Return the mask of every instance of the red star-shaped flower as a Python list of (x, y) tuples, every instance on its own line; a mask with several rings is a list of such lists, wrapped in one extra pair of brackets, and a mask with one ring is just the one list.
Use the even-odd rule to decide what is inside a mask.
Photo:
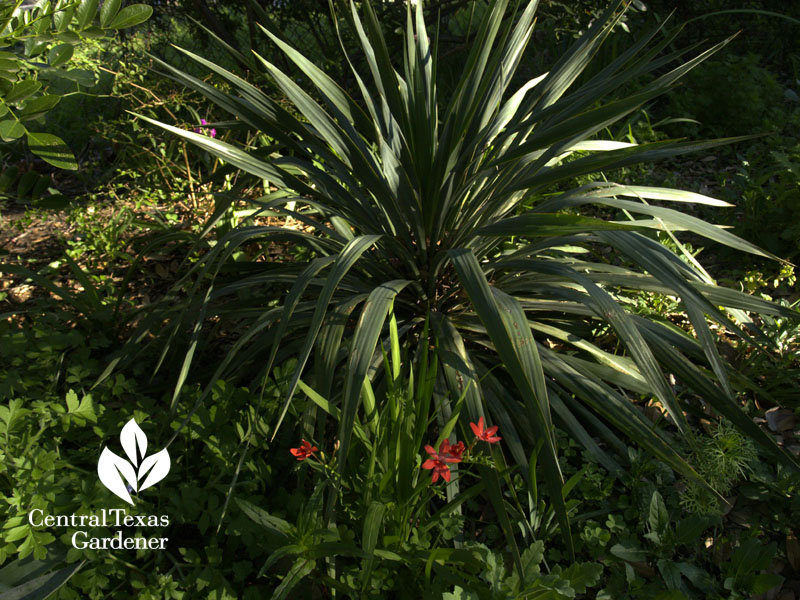
[[(438, 454), (431, 445), (426, 445), (424, 448), (431, 457), (422, 464), (422, 468), (432, 470), (432, 483), (436, 483), (440, 476), (446, 481), (449, 482), (451, 478), (451, 473), (448, 463), (456, 463), (461, 462), (460, 453), (464, 451), (462, 450), (456, 455), (451, 453), (453, 447), (451, 447), (448, 440), (444, 440), (440, 446)], [(459, 444), (464, 445), (460, 443), (454, 446), (459, 447)]]
[(300, 461), (304, 460), (310, 456), (319, 449), (315, 446), (312, 446), (310, 443), (303, 439), (301, 443), (300, 447), (290, 449), (291, 454), (293, 455)]
[(485, 425), (484, 418), (480, 417), (477, 425), (474, 423), (470, 423), (471, 429), (478, 439), (490, 443), (498, 443), (502, 438), (494, 435), (498, 431), (498, 426), (495, 426), (484, 429)]
[(464, 443), (460, 441), (453, 445), (449, 444), (448, 440), (444, 440), (440, 447), (439, 454), (450, 458), (449, 462), (461, 462), (463, 453), (466, 449)]

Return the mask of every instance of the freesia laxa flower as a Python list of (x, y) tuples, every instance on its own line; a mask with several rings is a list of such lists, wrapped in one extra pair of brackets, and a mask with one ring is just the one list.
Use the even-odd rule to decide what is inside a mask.
[(448, 440), (444, 440), (440, 446), (439, 454), (457, 460), (452, 460), (447, 462), (461, 462), (463, 453), (466, 449), (464, 443), (460, 441), (453, 445), (450, 445)]
[(319, 449), (315, 446), (312, 446), (310, 443), (303, 439), (301, 443), (300, 447), (290, 449), (291, 454), (293, 455), (300, 461), (304, 460), (310, 456)]
[(473, 432), (479, 440), (491, 443), (498, 443), (502, 438), (494, 435), (498, 431), (498, 426), (495, 426), (484, 429), (485, 426), (484, 417), (480, 417), (477, 426), (474, 422), (469, 424)]
[(451, 479), (451, 473), (448, 463), (456, 463), (461, 462), (461, 454), (465, 450), (462, 441), (451, 447), (448, 440), (444, 440), (440, 445), (438, 454), (431, 445), (426, 445), (424, 448), (431, 457), (422, 464), (422, 468), (432, 470), (432, 483), (437, 482), (440, 476), (448, 483)]
[[(195, 128), (194, 132), (199, 134), (202, 133), (207, 133), (210, 137), (215, 138), (216, 136), (216, 129), (214, 128), (209, 129)], [(206, 125), (209, 123), (205, 119), (201, 119), (201, 125)]]
[(432, 469), (432, 483), (436, 483), (441, 475), (445, 481), (449, 482), (451, 477), (450, 470), (448, 465), (443, 457), (436, 453), (434, 449), (430, 445), (426, 445), (425, 450), (430, 454), (430, 458), (422, 464), (422, 469)]

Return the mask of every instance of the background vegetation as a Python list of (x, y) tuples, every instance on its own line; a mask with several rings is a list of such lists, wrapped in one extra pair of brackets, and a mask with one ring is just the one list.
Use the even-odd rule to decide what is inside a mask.
[[(271, 356), (273, 337), (249, 351), (257, 366), (238, 358), (218, 377), (219, 364), (258, 318), (277, 319), (290, 286), (239, 290), (208, 317), (182, 386), (186, 351), (194, 348), (193, 327), (163, 328), (162, 299), (196, 317), (193, 274), (216, 256), (223, 283), (237, 282), (276, 264), (305, 265), (322, 256), (311, 246), (252, 236), (224, 256), (218, 243), (249, 227), (289, 226), (307, 234), (309, 215), (255, 211), (251, 202), (276, 189), (214, 154), (212, 142), (226, 142), (265, 158), (286, 148), (243, 126), (167, 69), (167, 64), (206, 82), (210, 71), (168, 45), (173, 42), (257, 85), (301, 123), (305, 120), (273, 85), (253, 49), (310, 91), (313, 77), (290, 60), (255, 24), (278, 34), (356, 96), (359, 86), (340, 50), (327, 6), (317, 2), (227, 2), (152, 1), (153, 17), (132, 29), (113, 29), (113, 15), (74, 13), (75, 24), (51, 23), (45, 67), (22, 39), (2, 38), (22, 67), (4, 72), (45, 84), (24, 98), (7, 100), (18, 80), (0, 89), (6, 106), (58, 94), (61, 100), (25, 124), (62, 141), (56, 162), (9, 134), (0, 145), (0, 272), (0, 597), (19, 597), (19, 586), (32, 581), (39, 597), (98, 598), (137, 594), (141, 598), (321, 598), (330, 596), (376, 598), (793, 598), (800, 595), (799, 476), (704, 402), (690, 416), (690, 434), (680, 437), (662, 402), (645, 391), (629, 397), (653, 436), (671, 436), (680, 455), (715, 491), (660, 460), (641, 440), (608, 435), (609, 421), (578, 412), (579, 421), (596, 424), (582, 440), (560, 419), (553, 433), (573, 545), (565, 540), (542, 449), (526, 447), (524, 469), (511, 447), (514, 422), (489, 412), (499, 443), (477, 442), (463, 455), (440, 446), (446, 439), (474, 440), (468, 394), (447, 394), (438, 373), (445, 367), (426, 343), (405, 349), (404, 306), (387, 308), (389, 323), (380, 338), (383, 361), (372, 366), (372, 389), (357, 390), (351, 459), (342, 461), (337, 386), (320, 387), (321, 375), (294, 381), (299, 365), (287, 346), (276, 353), (266, 384), (259, 369)], [(763, 333), (763, 351), (715, 327), (715, 350), (728, 362), (731, 390), (746, 418), (791, 457), (800, 455), (797, 419), (800, 409), (794, 261), (800, 253), (800, 49), (800, 7), (710, 1), (679, 6), (668, 23), (685, 29), (663, 52), (738, 35), (726, 47), (688, 73), (678, 86), (597, 132), (594, 139), (637, 143), (761, 134), (751, 139), (657, 162), (610, 168), (559, 182), (557, 193), (601, 178), (622, 183), (684, 189), (732, 203), (732, 209), (692, 204), (687, 214), (708, 220), (790, 262), (743, 253), (691, 233), (652, 235), (663, 247), (698, 260), (716, 282), (784, 307), (754, 318)], [(137, 512), (170, 515), (168, 551), (123, 553), (70, 550), (68, 529), (32, 529), (25, 516), (36, 507), (50, 514), (89, 514), (121, 505), (95, 478), (97, 457), (133, 416), (155, 444), (171, 441), (172, 470), (166, 481), (137, 499)], [(606, 9), (605, 3), (541, 1), (537, 23), (512, 89), (551, 67)], [(439, 42), (438, 92), (443, 104), (457, 94), (465, 56), (489, 3), (457, 0), (425, 3), (431, 37)], [(634, 2), (577, 84), (583, 84), (673, 10), (671, 2)], [(694, 333), (676, 294), (632, 289), (618, 297), (629, 314)], [(374, 2), (391, 57), (402, 66), (406, 9), (401, 2)], [(612, 327), (577, 330), (612, 359), (625, 353)], [(460, 458), (445, 465), (459, 486), (431, 481), (426, 445), (438, 455)], [(206, 149), (160, 130), (130, 113), (199, 133)], [(501, 370), (496, 359), (480, 377), (489, 394), (500, 395)], [(686, 405), (699, 395), (673, 374), (669, 390)], [(107, 367), (132, 338), (141, 352), (108, 374)], [(353, 281), (339, 307), (351, 325), (360, 311), (345, 296), (361, 291)], [(342, 45), (359, 60), (358, 37), (342, 22)], [(290, 452), (305, 438), (318, 448), (301, 462)], [(579, 360), (586, 357), (551, 337), (552, 349)], [(46, 67), (71, 73), (66, 82), (41, 75)], [(236, 95), (236, 81), (213, 80), (222, 92)], [(173, 350), (163, 353), (162, 332), (174, 332)], [(499, 251), (517, 249), (524, 240), (508, 237)], [(691, 360), (708, 374), (712, 370), (701, 353)], [(647, 86), (662, 72), (654, 71), (635, 82)], [(298, 314), (311, 316), (315, 306), (299, 303)], [(155, 337), (131, 338), (146, 325)], [(335, 522), (328, 518), (332, 496), (337, 504)], [(621, 96), (641, 90), (630, 81)], [(284, 402), (296, 383), (295, 402)]]

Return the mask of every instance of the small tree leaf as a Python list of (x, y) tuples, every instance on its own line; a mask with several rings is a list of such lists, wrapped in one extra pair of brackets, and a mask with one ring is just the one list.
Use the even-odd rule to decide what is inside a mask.
[(28, 132), (27, 137), (30, 150), (42, 159), (56, 167), (68, 170), (77, 170), (78, 166), (73, 154), (62, 139), (56, 136), (45, 133), (36, 133)]
[(659, 559), (656, 564), (668, 588), (675, 591), (682, 591), (683, 583), (682, 585), (681, 573), (678, 565), (670, 560), (664, 559)]
[(9, 543), (14, 542), (24, 538), (27, 536), (30, 530), (30, 526), (28, 524), (24, 524), (8, 529), (4, 534), (4, 542)]
[(474, 591), (466, 590), (459, 586), (455, 586), (452, 592), (447, 592), (443, 593), (442, 600), (479, 600), (480, 597)]
[(665, 531), (669, 523), (669, 516), (663, 499), (658, 491), (654, 491), (651, 500), (649, 510), (648, 524), (652, 532), (662, 535)]
[(60, 41), (65, 43), (76, 44), (81, 41), (81, 37), (73, 31), (68, 30), (56, 34), (56, 39)]
[(22, 123), (21, 123), (15, 119), (11, 119), (0, 122), (0, 138), (7, 142), (20, 138), (26, 131)]
[(19, 61), (15, 58), (0, 58), (0, 70), (8, 72), (18, 72), (21, 68)]
[(73, 412), (78, 408), (79, 404), (77, 395), (74, 390), (70, 389), (66, 396), (66, 400), (68, 412)]
[(65, 32), (72, 21), (74, 14), (74, 8), (71, 7), (66, 9), (56, 11), (53, 15), (53, 21), (57, 32)]
[(753, 582), (750, 590), (755, 594), (764, 594), (768, 592), (779, 585), (784, 582), (784, 577), (780, 575), (767, 573), (757, 575), (753, 578)]
[(21, 198), (26, 197), (32, 190), (34, 186), (39, 179), (39, 176), (34, 170), (24, 172), (17, 183), (17, 195)]
[(96, 422), (97, 418), (95, 412), (91, 395), (84, 396), (78, 404), (77, 396), (71, 389), (67, 396), (68, 413), (73, 416), (88, 420), (89, 421)]
[(51, 67), (58, 67), (67, 63), (73, 57), (74, 47), (70, 44), (64, 43), (53, 47), (48, 54), (48, 62)]
[(95, 15), (96, 17), (99, 1), (97, 0), (83, 0), (76, 13), (77, 19), (77, 26), (79, 30), (83, 30), (93, 22)]
[(562, 572), (561, 577), (569, 580), (570, 586), (579, 594), (584, 594), (588, 588), (596, 585), (600, 580), (603, 570), (603, 565), (598, 562), (576, 562)]
[(34, 80), (26, 80), (16, 83), (6, 95), (4, 99), (7, 104), (17, 103), (27, 98), (39, 90), (42, 86), (41, 82)]
[(33, 58), (37, 56), (47, 49), (52, 40), (52, 36), (48, 35), (27, 39), (24, 45), (25, 55), (29, 58)]
[[(19, 173), (19, 168), (16, 166), (12, 166), (0, 172), (0, 193), (7, 191), (11, 185), (16, 179)], [(6, 407), (0, 407), (0, 421), (4, 420), (2, 417), (3, 410)]]
[(96, 26), (90, 26), (82, 31), (81, 33), (84, 37), (92, 39), (100, 39), (105, 37), (106, 35), (105, 31), (101, 28)]
[(51, 95), (49, 94), (30, 99), (18, 113), (21, 120), (30, 120), (38, 118), (45, 114), (60, 102), (61, 97), (57, 95)]
[(691, 515), (677, 522), (675, 532), (675, 542), (678, 544), (690, 544), (699, 538), (705, 529), (706, 529), (713, 523), (710, 518), (697, 515)]
[(104, 29), (109, 28), (111, 21), (115, 18), (121, 7), (121, 0), (105, 0), (100, 11), (100, 26)]
[(626, 544), (618, 543), (613, 546), (610, 550), (611, 554), (628, 562), (640, 562), (646, 560), (647, 556), (645, 551), (630, 543)]
[(127, 7), (120, 11), (110, 24), (109, 27), (113, 29), (119, 29), (128, 28), (139, 24), (149, 19), (153, 12), (153, 8), (143, 4), (136, 4)]
[(703, 592), (710, 593), (714, 588), (715, 583), (712, 577), (704, 570), (690, 563), (684, 563), (682, 562), (677, 564), (682, 574), (696, 587)]
[(92, 71), (85, 69), (69, 69), (69, 70), (47, 67), (40, 67), (39, 74), (40, 79), (48, 79), (46, 80), (59, 79), (66, 80), (74, 82), (85, 87), (91, 87), (97, 84), (98, 78)]

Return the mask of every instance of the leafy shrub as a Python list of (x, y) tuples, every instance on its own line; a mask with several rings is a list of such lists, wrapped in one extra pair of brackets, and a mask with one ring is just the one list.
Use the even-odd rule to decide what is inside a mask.
[[(598, 433), (613, 448), (621, 447), (620, 432), (690, 479), (698, 477), (662, 432), (656, 432), (625, 394), (657, 398), (683, 437), (690, 429), (684, 413), (692, 397), (676, 397), (664, 374), (666, 370), (777, 459), (797, 467), (738, 407), (708, 319), (744, 337), (741, 309), (790, 316), (788, 309), (714, 284), (695, 264), (684, 262), (653, 239), (652, 229), (692, 230), (696, 235), (765, 257), (765, 252), (720, 228), (652, 201), (722, 205), (718, 200), (677, 190), (598, 183), (554, 194), (549, 193), (574, 177), (714, 146), (722, 142), (656, 142), (639, 145), (588, 139), (665, 91), (720, 45), (665, 73), (620, 99), (614, 97), (621, 87), (664, 66), (651, 58), (675, 39), (671, 34), (648, 46), (648, 36), (581, 84), (576, 79), (621, 17), (616, 2), (547, 73), (516, 90), (508, 89), (532, 30), (535, 2), (503, 26), (507, 2), (494, 2), (480, 24), (455, 93), (446, 105), (437, 99), (435, 45), (431, 47), (420, 7), (409, 13), (402, 67), (393, 66), (371, 3), (364, 2), (361, 17), (353, 4), (349, 15), (367, 61), (369, 81), (354, 67), (361, 105), (296, 50), (268, 33), (289, 59), (305, 70), (320, 104), (270, 61), (261, 62), (302, 119), (239, 77), (192, 53), (185, 54), (216, 74), (231, 90), (225, 92), (165, 64), (168, 73), (233, 115), (236, 127), (250, 127), (277, 144), (250, 150), (145, 118), (266, 182), (256, 208), (296, 219), (303, 228), (270, 224), (241, 225), (222, 237), (186, 277), (192, 292), (184, 299), (177, 287), (135, 337), (171, 324), (160, 337), (169, 351), (185, 332), (192, 332), (176, 388), (176, 398), (188, 374), (206, 317), (222, 318), (241, 335), (220, 361), (212, 382), (234, 365), (240, 373), (254, 356), (255, 382), (291, 356), (299, 358), (282, 413), (286, 413), (301, 382), (338, 407), (339, 473), (346, 468), (359, 415), (365, 378), (376, 388), (386, 385), (377, 345), (386, 335), (389, 310), (393, 305), (401, 346), (414, 365), (429, 347), (437, 358), (437, 403), (465, 395), (465, 419), (489, 418), (504, 430), (511, 457), (525, 476), (533, 448), (542, 443), (538, 457), (563, 533), (570, 539), (554, 432), (557, 423), (615, 472), (626, 459), (601, 448), (588, 432)], [(621, 299), (622, 291), (655, 291), (680, 298), (696, 338), (661, 320), (633, 314)], [(308, 259), (287, 261), (263, 260), (270, 244), (288, 241), (311, 248)], [(308, 418), (306, 426), (322, 444), (329, 436), (323, 419)], [(626, 352), (623, 356), (600, 347), (606, 334)], [(245, 245), (256, 250), (234, 265), (228, 258)], [(613, 221), (613, 211), (622, 211), (627, 217)]]
[[(740, 158), (739, 164), (728, 174), (719, 174), (723, 197), (737, 204), (738, 212), (737, 218), (732, 223), (741, 234), (760, 243), (765, 248), (792, 261), (800, 252), (800, 173), (800, 139), (786, 135), (772, 137), (773, 144), (782, 143), (785, 147), (774, 150), (772, 143), (758, 144)], [(800, 124), (800, 111), (796, 110), (787, 123)]]
[(709, 60), (687, 75), (685, 83), (670, 94), (668, 111), (671, 116), (695, 119), (700, 125), (684, 124), (674, 129), (684, 135), (739, 135), (762, 132), (774, 129), (783, 99), (783, 89), (772, 73), (760, 65), (760, 57), (754, 54), (743, 56), (727, 53), (724, 58)]
[(152, 7), (142, 4), (135, 4), (122, 8), (121, 0), (106, 1), (100, 10), (98, 0), (43, 0), (32, 5), (22, 6), (22, 2), (6, 2), (0, 10), (0, 47), (10, 48), (0, 56), (0, 136), (6, 143), (25, 136), (30, 150), (45, 161), (59, 168), (78, 169), (74, 157), (61, 138), (49, 133), (35, 131), (30, 128), (57, 104), (67, 87), (77, 92), (84, 87), (93, 87), (96, 82), (95, 74), (87, 70), (66, 68), (83, 36), (93, 39), (105, 36), (107, 32), (134, 26), (146, 20), (152, 13)]
[(735, 7), (727, 0), (707, 0), (701, 3), (676, 3), (669, 0), (646, 0), (648, 10), (660, 16), (665, 16), (674, 12), (675, 22), (683, 25), (688, 43), (695, 43), (710, 39), (718, 39), (738, 33), (735, 46), (738, 54), (760, 54), (769, 66), (780, 73), (797, 58), (796, 49), (797, 26), (800, 21), (800, 6), (795, 3), (775, 3), (770, 0), (749, 0), (739, 3)]

